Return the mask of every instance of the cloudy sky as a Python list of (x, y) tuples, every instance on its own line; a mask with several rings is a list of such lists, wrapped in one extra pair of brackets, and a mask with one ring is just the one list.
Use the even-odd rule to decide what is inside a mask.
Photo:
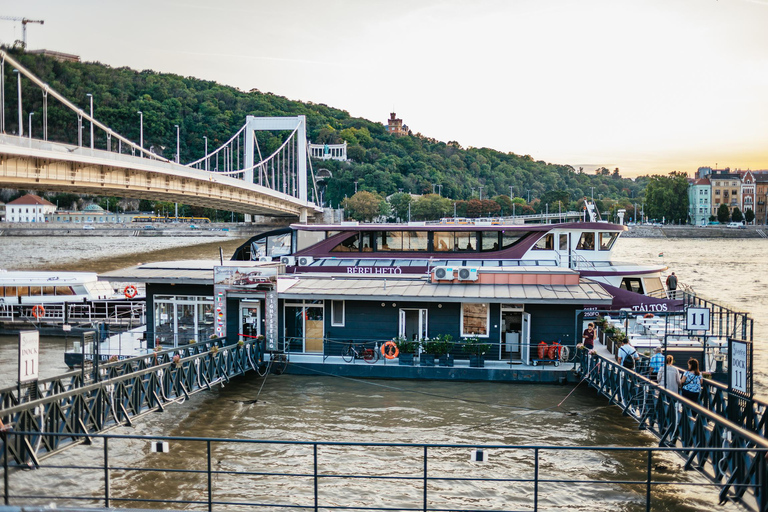
[[(44, 19), (45, 25), (28, 24), (28, 46), (78, 54), (84, 60), (210, 79), (245, 90), (255, 88), (291, 98), (325, 104), (348, 111), (351, 115), (384, 122), (393, 108), (412, 130), (440, 140), (530, 155), (535, 159), (593, 169), (600, 166), (619, 167), (624, 175), (695, 171), (699, 165), (768, 170), (768, 0), (257, 0), (133, 0), (129, 2), (0, 0), (0, 15)], [(0, 20), (0, 42), (7, 44), (21, 37), (20, 23)]]

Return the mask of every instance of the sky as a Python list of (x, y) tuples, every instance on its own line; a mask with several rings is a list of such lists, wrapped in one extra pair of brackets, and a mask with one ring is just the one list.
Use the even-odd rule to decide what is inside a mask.
[[(254, 88), (297, 100), (321, 103), (347, 111), (353, 116), (385, 123), (393, 110), (414, 133), (468, 147), (487, 147), (590, 171), (603, 166), (629, 177), (681, 171), (692, 175), (699, 166), (768, 170), (768, 0), (217, 0), (133, 0), (129, 2), (0, 0), (0, 15), (45, 20), (45, 25), (28, 24), (27, 37), (30, 50), (43, 48), (81, 55), (82, 60), (214, 80), (247, 91)], [(9, 44), (21, 37), (21, 23), (0, 20), (0, 43)]]

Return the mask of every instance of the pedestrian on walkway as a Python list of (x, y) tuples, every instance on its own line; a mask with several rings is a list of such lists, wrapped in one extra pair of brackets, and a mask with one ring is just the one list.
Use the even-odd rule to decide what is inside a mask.
[(676, 291), (678, 283), (677, 277), (673, 271), (667, 278), (666, 283), (669, 292), (670, 298), (676, 298)]
[(661, 370), (664, 365), (664, 358), (661, 347), (656, 347), (653, 354), (650, 359), (649, 364), (649, 379), (655, 379), (658, 372)]
[(618, 351), (616, 358), (618, 363), (622, 364), (626, 368), (631, 369), (635, 369), (635, 363), (639, 358), (637, 351), (631, 346), (628, 339), (624, 338), (623, 343), (621, 347)]
[(679, 369), (673, 366), (674, 360), (672, 355), (666, 355), (666, 364), (661, 372), (659, 371), (656, 378), (658, 383), (673, 393), (679, 393), (680, 377)]
[(701, 390), (702, 377), (699, 371), (699, 365), (698, 360), (691, 358), (688, 362), (688, 370), (684, 372), (680, 382), (682, 387), (682, 393), (683, 397), (698, 403)]

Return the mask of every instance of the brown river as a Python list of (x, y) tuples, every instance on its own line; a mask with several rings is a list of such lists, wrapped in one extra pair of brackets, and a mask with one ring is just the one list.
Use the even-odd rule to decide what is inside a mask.
[[(186, 436), (285, 441), (328, 441), (582, 446), (655, 447), (655, 438), (638, 430), (635, 423), (586, 387), (561, 386), (481, 383), (353, 380), (327, 376), (269, 376), (265, 379), (253, 374), (211, 391), (198, 393), (182, 404), (171, 405), (162, 413), (150, 413), (136, 420), (134, 426), (113, 430), (119, 434)], [(615, 260), (668, 265), (681, 279), (705, 295), (752, 313), (756, 319), (756, 387), (759, 395), (765, 396), (765, 353), (767, 298), (759, 291), (768, 279), (767, 240), (687, 240), (626, 238), (617, 243)], [(644, 510), (644, 488), (625, 484), (595, 484), (588, 481), (644, 479), (645, 457), (632, 453), (541, 451), (539, 476), (557, 478), (564, 471), (585, 481), (579, 485), (549, 484), (540, 489), (541, 510)], [(35, 268), (36, 255), (45, 254), (48, 262), (43, 268), (103, 271), (161, 259), (217, 258), (220, 245), (228, 256), (241, 241), (226, 239), (179, 249), (198, 240), (133, 239), (131, 243), (148, 244), (128, 253), (120, 240), (105, 239), (103, 245), (118, 255), (101, 258), (78, 246), (77, 239), (1, 239), (14, 242), (14, 248), (0, 247), (0, 268)], [(110, 443), (111, 465), (126, 468), (157, 468), (165, 471), (138, 474), (126, 470), (112, 472), (112, 496), (117, 497), (168, 500), (205, 500), (205, 477), (173, 471), (205, 468), (205, 444), (195, 443), (174, 444), (171, 454), (150, 454), (145, 440)], [(531, 510), (532, 486), (526, 482), (495, 484), (448, 480), (430, 483), (430, 508)], [(319, 447), (318, 470), (371, 475), (421, 476), (422, 449), (407, 449)], [(321, 506), (421, 507), (420, 481), (378, 481), (330, 479), (320, 483)], [(312, 474), (312, 449), (297, 445), (251, 445), (244, 447), (213, 445), (214, 470)], [(312, 503), (312, 479), (305, 477), (268, 476), (234, 477), (221, 472), (214, 481), (216, 499), (228, 502), (248, 501), (308, 505)], [(525, 451), (492, 451), (487, 464), (470, 463), (466, 448), (431, 452), (429, 475), (450, 478), (497, 477), (527, 479), (534, 475), (531, 454)], [(46, 469), (13, 476), (12, 487), (24, 487), (23, 494), (98, 495), (103, 493), (101, 472)], [(715, 490), (663, 485), (654, 488), (653, 510), (694, 511), (717, 506)], [(101, 443), (73, 448), (45, 461), (57, 465), (85, 465), (102, 456)], [(41, 373), (47, 377), (63, 371), (63, 341), (53, 338), (42, 342)], [(16, 339), (0, 339), (0, 386), (14, 383)], [(660, 473), (654, 478), (701, 482), (694, 474), (683, 472), (679, 458), (659, 457)], [(154, 504), (155, 508), (205, 509), (205, 505)], [(119, 507), (147, 507), (151, 505), (131, 501), (112, 503)], [(218, 509), (240, 510), (231, 504)]]

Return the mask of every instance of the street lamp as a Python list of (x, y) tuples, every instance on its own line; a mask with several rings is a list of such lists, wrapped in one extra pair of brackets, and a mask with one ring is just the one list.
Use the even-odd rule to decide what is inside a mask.
[(143, 157), (143, 113), (142, 111), (137, 111), (137, 112), (140, 116), (140, 147), (142, 151), (140, 151), (140, 157), (144, 158)]
[(209, 170), (208, 153), (208, 149), (207, 151), (208, 145), (208, 140), (207, 136), (203, 136), (205, 144), (205, 148), (204, 153), (205, 151), (205, 170), (207, 171)]
[(482, 190), (484, 187), (485, 186), (481, 185), (479, 187), (479, 200), (483, 201), (482, 200)]
[(93, 112), (93, 96), (91, 93), (87, 93), (86, 96), (89, 97), (90, 103), (90, 141), (91, 149), (94, 150), (94, 135)]
[(34, 114), (34, 112), (31, 112), (28, 117), (29, 117), (28, 124), (28, 132), (29, 138), (31, 141), (32, 137), (32, 127), (31, 123), (32, 121), (32, 117)]
[(21, 78), (21, 74), (17, 68), (12, 71), (17, 74), (18, 104), (18, 123), (19, 129), (18, 127), (19, 134), (18, 132), (19, 137), (23, 137), (23, 130), (22, 107), (22, 99)]
[(179, 164), (180, 162), (180, 130), (179, 125), (175, 125), (177, 136), (176, 160), (176, 163)]

